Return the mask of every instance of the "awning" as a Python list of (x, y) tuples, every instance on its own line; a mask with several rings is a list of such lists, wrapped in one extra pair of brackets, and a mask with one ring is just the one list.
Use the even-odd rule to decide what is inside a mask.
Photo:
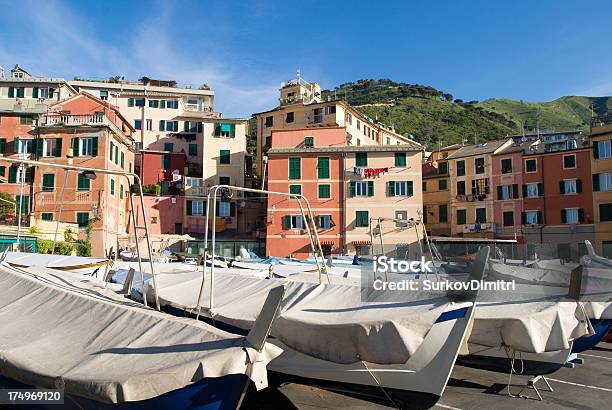
[(358, 241), (352, 241), (352, 244), (356, 246), (371, 245), (371, 241), (367, 240), (360, 240), (362, 241), (356, 240)]

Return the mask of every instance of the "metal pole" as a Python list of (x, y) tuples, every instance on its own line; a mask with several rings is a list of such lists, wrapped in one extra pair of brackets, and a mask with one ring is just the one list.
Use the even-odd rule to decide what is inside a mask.
[(146, 212), (144, 201), (144, 197), (140, 177), (135, 176), (135, 178), (138, 182), (141, 204), (144, 221), (144, 225), (146, 241), (150, 259), (151, 274), (153, 283), (156, 308), (159, 312), (160, 308), (159, 299), (157, 290), (155, 274), (154, 273), (154, 265), (151, 244), (148, 229), (147, 217)]
[(20, 168), (20, 195), (19, 208), (18, 219), (17, 242), (17, 250), (20, 251), (20, 232), (22, 219), (23, 199), (23, 191), (25, 179), (25, 167), (22, 163), (19, 168)]
[(137, 256), (139, 267), (141, 283), (141, 289), (143, 296), (143, 302), (145, 306), (148, 306), (147, 301), (147, 297), (145, 289), (144, 272), (142, 268), (142, 263), (139, 246), (138, 229), (137, 230), (136, 216), (134, 210), (134, 206), (133, 199), (131, 193), (131, 182), (128, 177), (128, 186), (130, 186), (130, 196), (129, 194), (130, 202), (130, 212), (132, 224), (134, 230), (135, 240), (136, 244)]
[(57, 236), (61, 219), (61, 215), (64, 203), (64, 194), (66, 186), (69, 170), (65, 170), (65, 179), (64, 177), (63, 185), (60, 197), (60, 204), (58, 212), (58, 219), (56, 225), (52, 247), (52, 255), (54, 255), (56, 240), (57, 242)]

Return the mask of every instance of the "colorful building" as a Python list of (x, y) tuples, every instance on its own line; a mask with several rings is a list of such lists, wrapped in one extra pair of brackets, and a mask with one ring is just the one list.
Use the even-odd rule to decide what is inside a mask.
[(37, 104), (41, 104), (48, 105), (65, 99), (76, 94), (76, 90), (62, 78), (57, 78), (34, 76), (18, 65), (17, 65), (8, 73), (0, 72), (0, 100), (4, 99), (15, 101), (19, 101), (22, 106), (33, 106)]
[(595, 227), (595, 244), (597, 252), (608, 258), (612, 258), (612, 116), (594, 118), (591, 123), (591, 144), (592, 148), (591, 167), (593, 186), (593, 211)]

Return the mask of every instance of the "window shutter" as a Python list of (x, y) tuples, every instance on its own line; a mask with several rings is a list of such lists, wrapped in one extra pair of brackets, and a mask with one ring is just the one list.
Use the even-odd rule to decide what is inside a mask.
[(287, 230), (291, 228), (291, 216), (287, 215), (286, 215), (282, 217), (282, 228), (283, 230)]
[(538, 195), (540, 196), (544, 196), (544, 184), (542, 183), (538, 183)]
[(503, 194), (502, 186), (498, 186), (497, 189), (497, 199), (500, 200), (502, 199), (502, 192)]
[(15, 137), (13, 141), (13, 149), (14, 153), (19, 153), (19, 137)]
[(203, 132), (203, 126), (202, 122), (198, 122), (197, 125), (197, 132), (199, 133)]
[(177, 132), (178, 130), (179, 125), (179, 121), (174, 121), (174, 125), (173, 130)]
[(600, 189), (599, 178), (599, 174), (594, 174), (592, 175), (593, 181), (593, 191), (599, 191)]
[(184, 121), (184, 132), (188, 132), (190, 129), (190, 125), (189, 121)]
[(71, 139), (71, 147), (73, 151), (73, 155), (74, 157), (78, 157), (79, 155), (79, 139), (75, 137)]
[(521, 223), (524, 225), (526, 225), (527, 221), (526, 214), (526, 212), (521, 212)]
[(122, 169), (124, 169), (125, 161), (125, 153), (123, 152), (121, 152), (120, 161), (120, 165)]
[(235, 202), (231, 202), (230, 205), (230, 215), (231, 217), (235, 217), (236, 215), (236, 204)]
[(25, 176), (25, 182), (28, 183), (33, 183), (34, 181), (34, 171), (35, 171), (34, 167), (29, 167), (31, 168), (27, 168)]
[(564, 181), (560, 181), (559, 184), (560, 194), (565, 194), (565, 186)]
[(8, 92), (8, 97), (10, 98), (14, 98), (14, 87), (9, 87)]
[(166, 100), (160, 100), (160, 108), (166, 108)]
[(356, 195), (356, 182), (354, 181), (350, 181), (349, 184), (349, 197), (355, 197)]
[(41, 158), (43, 155), (43, 139), (41, 138), (37, 138), (36, 141), (36, 153), (37, 157)]
[(539, 210), (537, 212), (537, 223), (540, 225), (544, 224), (543, 223), (543, 212)]
[(514, 184), (512, 185), (513, 191), (513, 198), (515, 199), (519, 198), (518, 188), (518, 184)]
[(189, 215), (187, 216), (192, 215), (192, 200), (187, 200), (186, 203), (186, 214)]
[(134, 105), (134, 98), (128, 98), (128, 107), (133, 107)]
[(18, 166), (13, 165), (9, 167), (9, 173), (8, 182), (11, 183), (16, 183), (17, 167)]
[(98, 154), (98, 137), (93, 137), (92, 140), (92, 156), (97, 156)]
[(165, 121), (163, 120), (159, 120), (159, 131), (165, 131)]
[(584, 210), (583, 208), (579, 208), (578, 211), (578, 221), (582, 223), (583, 221), (584, 223)]
[(387, 194), (390, 198), (391, 197), (395, 196), (395, 182), (393, 181), (389, 181), (387, 184), (388, 188), (387, 190)]
[(368, 196), (370, 197), (374, 196), (374, 182), (372, 181), (368, 181), (367, 186), (368, 192)]
[[(0, 176), (3, 177), (5, 176), (6, 167), (4, 166), (0, 166)], [(3, 182), (1, 181), (0, 181), (1, 184)]]
[(57, 157), (61, 157), (62, 149), (62, 139), (60, 138), (56, 138), (56, 145), (55, 156)]
[(406, 181), (407, 187), (407, 196), (413, 196), (413, 181)]
[(593, 153), (594, 159), (599, 159), (598, 142), (599, 141), (593, 141)]
[(563, 209), (561, 211), (561, 221), (562, 223), (566, 223), (567, 221), (566, 211), (567, 210)]
[(582, 181), (581, 179), (577, 179), (576, 182), (576, 189), (577, 193), (581, 193), (582, 191)]
[(32, 98), (38, 98), (39, 90), (39, 88), (37, 87), (33, 87), (32, 92)]
[(3, 139), (0, 139), (0, 153), (2, 154), (6, 153), (7, 140), (5, 138), (1, 138)]
[(116, 144), (115, 149), (114, 160), (115, 164), (118, 164), (119, 162), (119, 154), (118, 147)]

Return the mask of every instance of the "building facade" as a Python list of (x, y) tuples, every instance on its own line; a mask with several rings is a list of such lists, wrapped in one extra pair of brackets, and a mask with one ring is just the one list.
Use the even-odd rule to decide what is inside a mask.
[(593, 118), (591, 125), (591, 144), (592, 150), (591, 161), (593, 188), (593, 209), (595, 228), (595, 241), (594, 245), (600, 254), (608, 258), (612, 258), (612, 116)]
[(62, 78), (55, 78), (34, 76), (18, 65), (17, 65), (8, 73), (0, 72), (0, 100), (4, 99), (11, 100), (15, 102), (19, 101), (22, 106), (32, 106), (38, 104), (43, 104), (48, 105), (65, 99), (76, 94), (76, 90)]

